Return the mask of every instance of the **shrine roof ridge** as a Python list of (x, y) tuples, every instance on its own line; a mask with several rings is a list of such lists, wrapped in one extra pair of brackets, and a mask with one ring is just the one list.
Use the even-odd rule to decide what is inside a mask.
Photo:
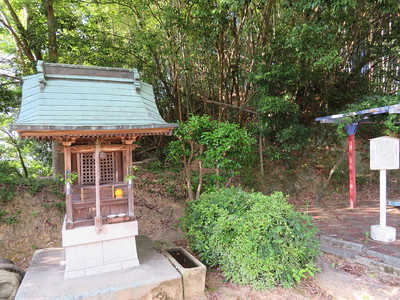
[(109, 67), (93, 66), (75, 65), (52, 63), (46, 63), (42, 61), (38, 61), (37, 66), (37, 70), (39, 75), (46, 77), (61, 78), (75, 78), (80, 79), (90, 77), (91, 80), (96, 80), (96, 78), (101, 78), (109, 80), (112, 78), (117, 79), (136, 80), (140, 80), (140, 76), (138, 70), (135, 68), (127, 69), (129, 68), (117, 68)]

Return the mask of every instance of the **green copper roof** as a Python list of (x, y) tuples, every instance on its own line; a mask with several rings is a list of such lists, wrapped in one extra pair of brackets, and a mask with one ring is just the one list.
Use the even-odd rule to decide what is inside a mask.
[(56, 64), (38, 62), (38, 74), (29, 76), (23, 78), (22, 103), (20, 113), (13, 127), (14, 130), (46, 130), (50, 129), (69, 130), (89, 129), (91, 130), (159, 128), (167, 128), (176, 127), (176, 124), (166, 123), (159, 114), (155, 101), (152, 86), (140, 81), (139, 75), (136, 69), (126, 69)]

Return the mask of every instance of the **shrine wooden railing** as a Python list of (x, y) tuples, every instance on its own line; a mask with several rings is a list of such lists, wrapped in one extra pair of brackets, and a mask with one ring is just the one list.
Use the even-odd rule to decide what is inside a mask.
[[(100, 184), (101, 210), (101, 215), (104, 223), (111, 220), (106, 217), (120, 215), (120, 216), (125, 215), (127, 218), (121, 218), (123, 221), (135, 219), (134, 210), (134, 204), (132, 183), (118, 182), (116, 183)], [(67, 229), (71, 229), (80, 226), (88, 226), (93, 225), (96, 214), (95, 185), (75, 185), (71, 187), (70, 192), (66, 191), (67, 211)], [(114, 195), (117, 189), (121, 189), (123, 194), (122, 196), (118, 198)]]

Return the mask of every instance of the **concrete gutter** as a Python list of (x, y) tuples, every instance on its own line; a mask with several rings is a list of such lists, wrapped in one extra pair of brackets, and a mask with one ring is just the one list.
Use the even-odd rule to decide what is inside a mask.
[(332, 254), (354, 262), (363, 265), (367, 266), (372, 267), (386, 273), (398, 276), (400, 276), (400, 259), (396, 257), (384, 254), (373, 250), (369, 250), (366, 245), (350, 242), (327, 236), (319, 236), (318, 238), (320, 242), (321, 248), (323, 252)]

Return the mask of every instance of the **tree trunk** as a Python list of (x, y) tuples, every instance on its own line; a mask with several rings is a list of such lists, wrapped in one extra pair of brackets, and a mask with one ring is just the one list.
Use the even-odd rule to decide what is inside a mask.
[[(192, 201), (194, 200), (194, 196), (192, 187), (191, 176), (191, 165), (194, 154), (194, 146), (193, 142), (191, 143), (190, 144), (190, 154), (189, 158), (184, 154), (183, 162), (184, 164), (185, 171), (186, 177), (186, 181), (188, 192), (189, 200)], [(184, 148), (184, 145), (181, 146)], [(183, 149), (184, 153), (185, 152), (184, 150), (186, 149)]]
[(6, 15), (2, 14), (3, 17), (1, 21), (5, 27), (9, 30), (17, 44), (19, 48), (29, 60), (31, 62), (36, 62), (37, 58), (33, 55), (31, 47), (29, 43), (29, 37), (27, 36), (27, 32), (17, 14), (11, 4), (8, 0), (3, 0), (4, 3), (8, 10), (13, 21), (15, 25), (15, 29), (10, 22), (8, 22)]
[(319, 202), (323, 195), (330, 182), (331, 179), (334, 173), (339, 166), (345, 159), (347, 156), (347, 149), (344, 149), (343, 153), (342, 154), (335, 164), (331, 169), (329, 175), (327, 179), (324, 183), (320, 191), (317, 196), (314, 200), (314, 205), (319, 205)]
[(54, 63), (58, 61), (57, 43), (56, 34), (56, 20), (54, 12), (53, 0), (46, 0), (45, 3), (46, 13), (47, 17), (48, 33), (48, 42), (49, 60)]
[(24, 160), (23, 156), (19, 147), (17, 145), (16, 148), (18, 155), (23, 171), (24, 177), (27, 178), (29, 177), (29, 174), (26, 166)]
[(215, 170), (216, 172), (216, 189), (218, 190), (220, 187), (220, 183), (219, 179), (221, 178), (219, 178), (220, 172), (219, 166), (217, 166)]
[[(196, 193), (196, 197), (195, 199), (196, 201), (199, 197), (201, 192), (203, 181), (203, 171), (202, 162), (203, 161), (199, 160), (199, 180)], [(202, 155), (204, 151), (204, 147), (202, 146), (201, 145), (200, 154), (201, 155)]]
[(186, 177), (186, 183), (188, 192), (189, 200), (192, 201), (194, 200), (193, 189), (192, 191), (191, 174), (191, 169), (190, 165), (188, 165), (186, 161), (184, 161), (184, 165)]
[(62, 145), (57, 141), (55, 139), (52, 143), (52, 167), (53, 175), (54, 177), (58, 175), (64, 175), (64, 158), (63, 154), (57, 149)]
[(265, 175), (264, 167), (263, 150), (263, 139), (261, 131), (261, 129), (260, 128), (259, 139), (259, 152), (260, 168), (261, 176), (264, 177)]

